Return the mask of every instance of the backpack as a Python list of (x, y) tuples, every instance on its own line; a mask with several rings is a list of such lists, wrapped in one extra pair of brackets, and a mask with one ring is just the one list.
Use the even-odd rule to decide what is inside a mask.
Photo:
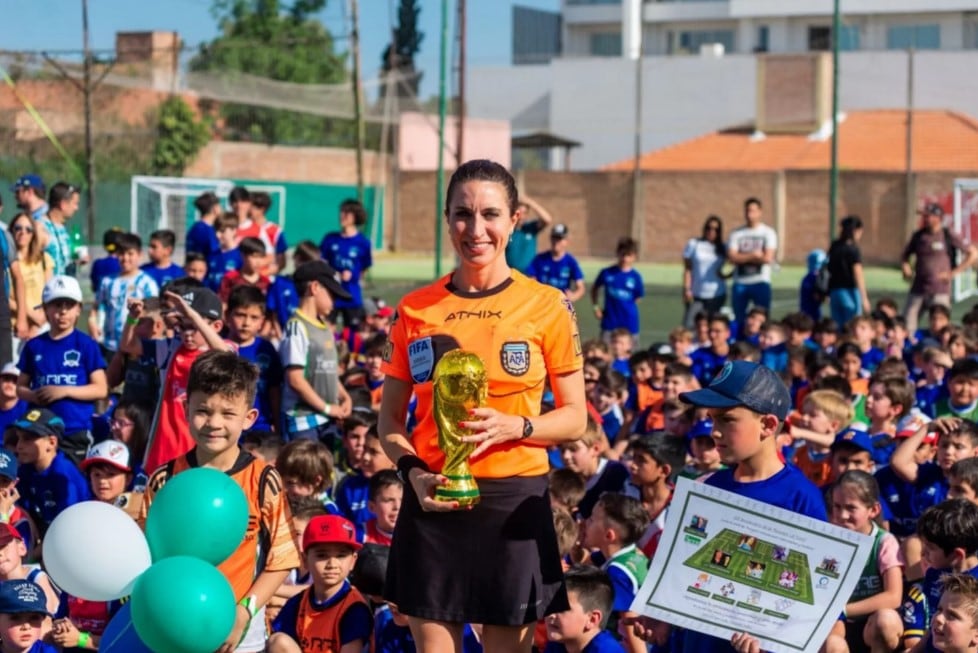
[(829, 285), (831, 277), (828, 267), (828, 260), (826, 260), (819, 268), (816, 272), (815, 285), (815, 289), (818, 294), (823, 297), (827, 297), (829, 294)]

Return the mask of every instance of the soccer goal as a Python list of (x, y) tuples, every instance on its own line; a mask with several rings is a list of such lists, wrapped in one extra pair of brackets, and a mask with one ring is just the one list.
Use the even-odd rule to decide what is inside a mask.
[[(198, 217), (192, 201), (203, 192), (214, 192), (227, 208), (227, 198), (233, 188), (240, 183), (233, 180), (177, 177), (133, 176), (131, 180), (131, 229), (145, 238), (154, 231), (160, 229), (171, 229), (176, 233), (178, 244), (182, 246), (188, 228)], [(264, 191), (272, 197), (272, 207), (268, 218), (284, 229), (286, 216), (286, 189), (284, 185), (242, 183), (250, 191)]]
[[(953, 230), (960, 235), (967, 242), (975, 243), (975, 237), (978, 237), (978, 179), (955, 179), (954, 183), (953, 204)], [(978, 276), (973, 268), (955, 277), (953, 284), (953, 301), (959, 302), (970, 297), (978, 295)]]

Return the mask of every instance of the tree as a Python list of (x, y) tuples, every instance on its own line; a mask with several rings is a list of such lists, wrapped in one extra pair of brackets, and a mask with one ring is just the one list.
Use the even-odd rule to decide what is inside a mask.
[[(229, 74), (240, 73), (300, 84), (338, 84), (346, 81), (345, 53), (335, 54), (333, 37), (314, 15), (325, 7), (327, 0), (295, 0), (287, 6), (278, 0), (214, 0), (213, 13), (219, 19), (222, 35), (201, 47), (190, 63), (190, 71)], [(351, 121), (331, 119), (290, 111), (235, 104), (224, 104), (221, 108), (226, 138), (271, 143), (314, 145), (345, 145), (352, 142)]]
[[(415, 69), (414, 62), (414, 57), (420, 50), (424, 34), (417, 29), (420, 8), (416, 0), (400, 0), (398, 12), (398, 23), (393, 32), (393, 42), (386, 47), (382, 55), (382, 70), (384, 77), (396, 70), (406, 86), (411, 90), (409, 94), (403, 86), (398, 87), (394, 94), (398, 96), (417, 96), (422, 74)], [(382, 85), (380, 93), (386, 92)]]
[(155, 174), (175, 176), (180, 176), (210, 138), (210, 129), (204, 121), (197, 118), (187, 103), (179, 95), (168, 98), (160, 107), (157, 129), (157, 139), (154, 146), (152, 162), (152, 168)]

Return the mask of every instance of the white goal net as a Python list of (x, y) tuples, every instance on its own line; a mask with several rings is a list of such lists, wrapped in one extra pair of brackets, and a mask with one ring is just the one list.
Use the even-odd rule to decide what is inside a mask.
[[(975, 239), (978, 235), (978, 179), (956, 179), (954, 183), (953, 206), (953, 221), (952, 230), (960, 235), (966, 242), (975, 243)], [(953, 284), (953, 302), (959, 302), (970, 297), (978, 295), (978, 276), (972, 268), (955, 277)]]
[(242, 185), (250, 191), (264, 191), (272, 197), (272, 203), (268, 218), (284, 229), (286, 214), (286, 189), (284, 185), (240, 183), (232, 180), (195, 178), (141, 176), (133, 176), (131, 182), (131, 231), (141, 235), (145, 241), (154, 230), (169, 229), (176, 233), (178, 246), (182, 247), (188, 229), (199, 217), (194, 207), (194, 199), (206, 191), (214, 192), (228, 209), (227, 196), (236, 185)]

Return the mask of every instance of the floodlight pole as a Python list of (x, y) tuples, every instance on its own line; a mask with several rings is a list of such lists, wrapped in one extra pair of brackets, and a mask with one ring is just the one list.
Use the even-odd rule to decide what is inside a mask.
[(441, 207), (444, 190), (444, 166), (445, 128), (447, 108), (446, 83), (446, 73), (449, 9), (447, 0), (441, 0), (441, 7), (440, 46), (439, 67), (439, 106), (437, 170), (435, 213), (435, 278), (440, 278), (442, 274), (442, 225), (443, 221)]
[(350, 0), (352, 25), (351, 42), (353, 60), (352, 65), (352, 78), (354, 102), (355, 138), (356, 160), (357, 194), (357, 200), (362, 204), (364, 200), (364, 176), (363, 153), (365, 137), (365, 126), (363, 114), (363, 95), (361, 81), (360, 43), (359, 35), (358, 0)]
[(832, 36), (832, 114), (831, 157), (829, 210), (829, 241), (834, 240), (836, 229), (839, 172), (838, 167), (838, 126), (839, 98), (839, 70), (841, 21), (840, 8), (840, 0), (834, 0)]
[(88, 0), (82, 0), (83, 55), (84, 59), (83, 72), (84, 127), (85, 167), (86, 223), (88, 240), (94, 238), (95, 230), (95, 171), (92, 126), (92, 94), (93, 90), (91, 80), (92, 56), (90, 46), (88, 15)]

